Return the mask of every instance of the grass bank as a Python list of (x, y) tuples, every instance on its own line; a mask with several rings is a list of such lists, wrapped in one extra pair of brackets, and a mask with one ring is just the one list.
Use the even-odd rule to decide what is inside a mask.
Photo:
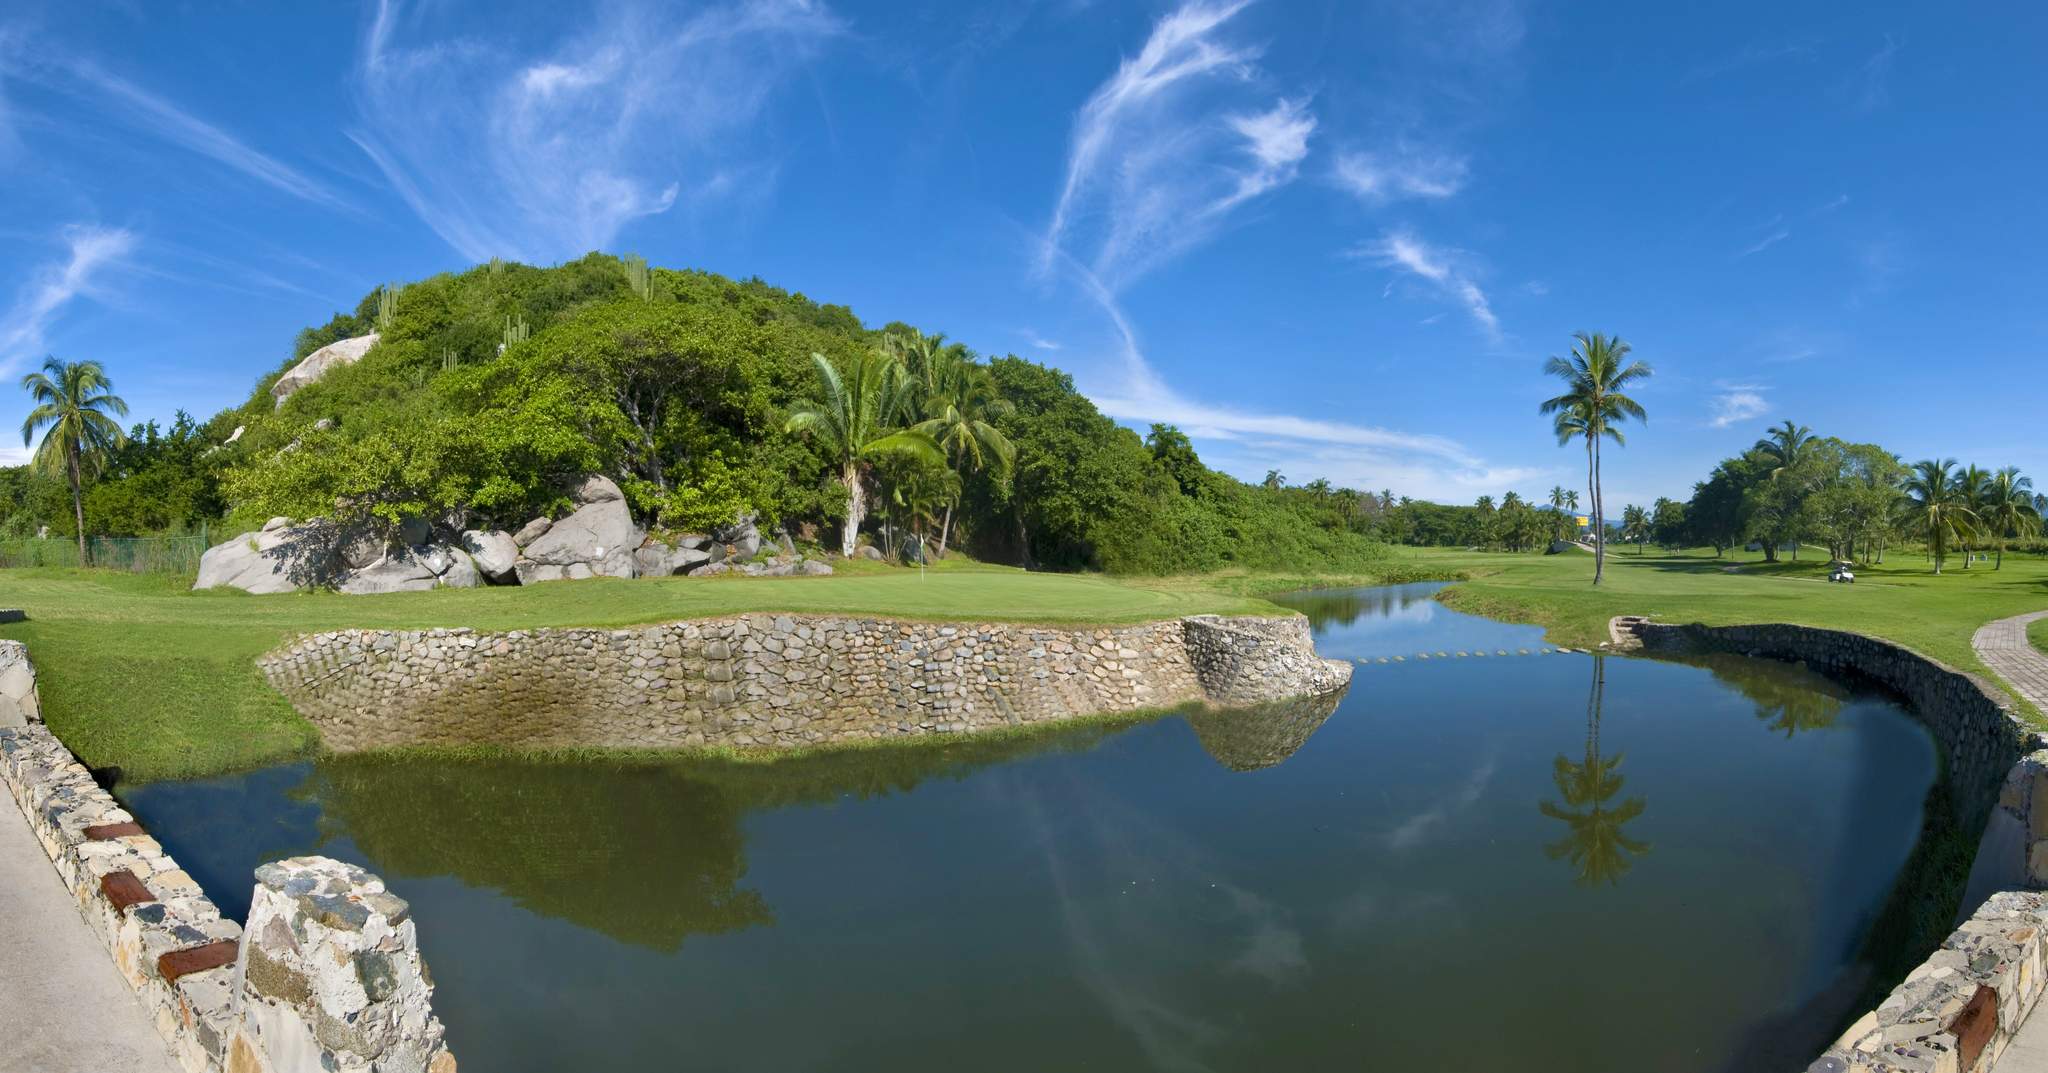
[(1592, 558), (1583, 552), (1545, 556), (1412, 549), (1410, 557), (1416, 564), (1463, 573), (1469, 580), (1446, 591), (1445, 601), (1458, 609), (1501, 619), (1543, 625), (1558, 644), (1589, 648), (1607, 639), (1607, 621), (1618, 614), (1644, 614), (1665, 622), (1722, 625), (1777, 622), (1854, 631), (1895, 641), (1956, 667), (1990, 675), (1970, 646), (1973, 633), (1987, 621), (2048, 607), (2048, 558), (2007, 554), (2001, 571), (1980, 563), (1966, 570), (1954, 559), (1938, 577), (1924, 558), (1911, 554), (1889, 554), (1887, 563), (1860, 566), (1854, 586), (1827, 583), (1825, 555), (1796, 562), (1762, 563), (1754, 553), (1715, 557), (1706, 549), (1675, 552), (1610, 550), (1606, 578), (1598, 589), (1590, 585)]
[(2038, 650), (2048, 654), (2048, 619), (2040, 619), (2028, 625), (2028, 636), (2030, 643)]
[(988, 621), (1075, 625), (1121, 625), (1201, 613), (1269, 614), (1280, 610), (1256, 594), (1322, 583), (1372, 583), (1377, 577), (1279, 577), (1243, 574), (1207, 578), (1119, 579), (1093, 575), (1031, 573), (955, 559), (923, 572), (856, 561), (834, 577), (596, 580), (521, 588), (485, 588), (359, 597), (312, 593), (255, 597), (238, 591), (190, 592), (190, 577), (63, 569), (0, 570), (0, 606), (24, 608), (29, 621), (0, 627), (0, 637), (28, 642), (38, 668), (44, 711), (51, 726), (90, 767), (121, 767), (124, 778), (143, 780), (214, 773), (302, 755), (318, 748), (317, 734), (259, 675), (254, 660), (293, 634), (348, 628), (471, 627), (484, 630), (561, 626), (603, 627), (760, 611), (861, 615), (944, 621)]

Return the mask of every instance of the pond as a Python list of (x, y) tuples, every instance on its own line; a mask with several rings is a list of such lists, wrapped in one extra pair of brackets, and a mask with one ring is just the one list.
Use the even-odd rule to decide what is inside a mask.
[(1801, 1066), (1830, 1039), (1869, 982), (1858, 951), (1914, 844), (1938, 763), (1930, 736), (1894, 703), (1780, 664), (1732, 658), (1697, 664), (1553, 652), (1535, 629), (1462, 616), (1431, 600), (1435, 585), (1298, 595), (1325, 655), (1363, 661), (1342, 701), (1092, 723), (1032, 736), (856, 750), (773, 763), (337, 757), (212, 780), (126, 788), (127, 802), (231, 915), (244, 913), (256, 863), (316, 851), (370, 867), (412, 903), (451, 1043), (466, 1070), (607, 1068), (830, 1070), (1070, 1069), (1251, 1070), (1351, 1067), (1460, 1070), (1704, 1071)]

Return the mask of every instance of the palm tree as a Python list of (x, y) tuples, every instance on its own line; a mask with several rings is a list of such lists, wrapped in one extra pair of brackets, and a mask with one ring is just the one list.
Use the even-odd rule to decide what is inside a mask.
[(2041, 530), (2041, 515), (2035, 504), (2031, 479), (2022, 475), (2016, 466), (2007, 466), (1996, 472), (1985, 484), (1978, 508), (1981, 519), (1997, 542), (1997, 561), (1994, 570), (2002, 570), (2002, 554), (2008, 538), (2033, 535)]
[(1628, 855), (1641, 856), (1651, 850), (1650, 844), (1627, 837), (1622, 827), (1646, 811), (1644, 798), (1632, 797), (1609, 809), (1606, 803), (1621, 791), (1625, 779), (1616, 770), (1625, 757), (1600, 757), (1599, 727), (1604, 699), (1604, 656), (1593, 655), (1593, 683), (1589, 692), (1588, 723), (1584, 761), (1575, 764), (1560, 754), (1553, 762), (1553, 780), (1565, 804), (1539, 803), (1542, 814), (1567, 823), (1567, 837), (1544, 848), (1551, 859), (1568, 858), (1577, 869), (1576, 881), (1582, 885), (1615, 884), (1633, 864)]
[(1624, 340), (1599, 333), (1579, 332), (1571, 358), (1551, 357), (1544, 370), (1566, 382), (1567, 391), (1542, 403), (1539, 412), (1555, 416), (1553, 428), (1561, 447), (1577, 437), (1586, 441), (1596, 560), (1594, 584), (1599, 585), (1604, 573), (1604, 519), (1600, 482), (1600, 441), (1604, 436), (1623, 446), (1626, 442), (1616, 426), (1627, 419), (1646, 420), (1645, 409), (1622, 391), (1629, 385), (1653, 374), (1648, 363), (1625, 361), (1632, 348)]
[(822, 389), (817, 398), (797, 401), (785, 427), (792, 433), (807, 433), (819, 439), (837, 465), (849, 499), (842, 534), (842, 556), (854, 555), (859, 528), (867, 513), (866, 479), (876, 458), (898, 453), (942, 465), (945, 457), (928, 432), (894, 425), (890, 416), (901, 411), (909, 383), (901, 363), (884, 352), (870, 350), (853, 359), (847, 378), (822, 354), (812, 353)]
[(1952, 459), (1928, 459), (1916, 463), (1902, 485), (1907, 496), (1904, 526), (1925, 536), (1928, 541), (1935, 575), (1940, 575), (1949, 539), (1965, 540), (1973, 530), (1978, 520), (1970, 500), (1968, 488), (1955, 470), (1957, 463)]
[(1811, 429), (1788, 420), (1780, 426), (1772, 428), (1767, 437), (1759, 440), (1752, 449), (1761, 453), (1774, 463), (1770, 476), (1774, 480), (1784, 473), (1794, 469), (1805, 459), (1809, 445), (1814, 441)]
[(1643, 553), (1643, 543), (1647, 540), (1650, 531), (1649, 516), (1646, 510), (1639, 505), (1630, 504), (1624, 507), (1622, 514), (1622, 538), (1638, 543), (1639, 555)]
[[(1988, 471), (1973, 463), (1965, 468), (1956, 476), (1964, 491), (1965, 500), (1973, 512), (1977, 514), (1980, 527), (1984, 521), (1982, 512), (1989, 493), (1989, 486), (1992, 476)], [(1970, 569), (1974, 550), (1971, 542), (1978, 534), (1976, 530), (1964, 535), (1965, 569)]]
[(1565, 510), (1568, 499), (1568, 492), (1560, 485), (1554, 485), (1549, 494), (1548, 501), (1553, 513), (1552, 540), (1561, 540), (1565, 532)]
[[(1015, 446), (991, 421), (1014, 412), (1014, 406), (1000, 395), (988, 368), (965, 358), (964, 352), (945, 352), (938, 360), (925, 399), (925, 419), (915, 426), (939, 445), (956, 471), (965, 466), (979, 472), (993, 470), (998, 482), (1007, 482), (1015, 457)], [(938, 545), (938, 557), (944, 557), (950, 534), (950, 525), (959, 497), (957, 489), (946, 502)]]
[(113, 384), (97, 361), (65, 362), (49, 356), (41, 371), (24, 376), (20, 385), (38, 403), (22, 424), (24, 447), (33, 442), (37, 429), (49, 427), (30, 464), (46, 475), (67, 477), (72, 495), (80, 566), (88, 563), (87, 537), (82, 505), (82, 485), (87, 472), (97, 472), (111, 452), (126, 441), (118, 422), (107, 415), (127, 416), (126, 402), (111, 393)]

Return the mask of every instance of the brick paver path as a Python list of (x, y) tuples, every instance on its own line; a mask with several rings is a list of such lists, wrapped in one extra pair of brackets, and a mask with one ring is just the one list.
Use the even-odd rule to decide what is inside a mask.
[(1995, 621), (1980, 628), (1973, 637), (1973, 647), (1981, 659), (2008, 684), (2038, 709), (2048, 713), (2048, 655), (2032, 647), (2027, 639), (2027, 625), (2048, 616), (2048, 609)]

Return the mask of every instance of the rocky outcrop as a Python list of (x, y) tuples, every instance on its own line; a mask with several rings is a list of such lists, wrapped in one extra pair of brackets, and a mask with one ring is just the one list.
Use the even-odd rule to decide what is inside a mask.
[(202, 556), (194, 589), (232, 587), (259, 594), (291, 592), (302, 586), (293, 573), (299, 558), (294, 554), (299, 542), (298, 534), (288, 526), (286, 519), (274, 518), (257, 533), (246, 533), (208, 549)]
[(271, 519), (260, 532), (243, 534), (205, 551), (193, 588), (233, 587), (257, 594), (285, 593), (299, 589), (329, 587), (352, 595), (480, 585), (481, 575), (465, 549), (436, 535), (430, 527), (420, 526), (410, 533), (420, 542), (388, 544), (368, 528), (345, 531), (322, 518), (296, 526), (281, 518)]
[(712, 561), (712, 553), (702, 548), (672, 544), (651, 539), (633, 554), (640, 577), (656, 577), (690, 573), (695, 569)]
[(375, 332), (366, 335), (342, 340), (318, 349), (293, 366), (274, 383), (271, 391), (279, 407), (290, 396), (306, 386), (318, 381), (334, 368), (354, 363), (362, 358), (379, 340), (379, 335)]
[[(1000, 624), (941, 624), (844, 617), (758, 614), (616, 630), (543, 629), (484, 634), (464, 630), (340, 632), (303, 637), (258, 661), (270, 682), (340, 751), (424, 744), (637, 747), (804, 746), (985, 729), (1210, 701), (1235, 704), (1255, 692), (1271, 698), (1333, 692), (1348, 683), (1350, 664), (1315, 658), (1303, 617), (1174, 620), (1130, 627), (1071, 629)], [(1304, 737), (1318, 717), (1302, 719)]]
[(388, 549), (382, 557), (365, 567), (349, 571), (337, 581), (335, 588), (342, 593), (356, 595), (409, 591), (425, 591), (443, 587), (454, 588), (474, 587), (481, 583), (481, 576), (466, 551), (458, 547), (437, 544), (398, 545)]
[(645, 532), (635, 524), (622, 492), (614, 482), (599, 475), (587, 478), (573, 496), (578, 508), (572, 514), (551, 523), (541, 535), (522, 548), (513, 567), (521, 584), (599, 576), (628, 578), (639, 576), (634, 554), (645, 540)]

